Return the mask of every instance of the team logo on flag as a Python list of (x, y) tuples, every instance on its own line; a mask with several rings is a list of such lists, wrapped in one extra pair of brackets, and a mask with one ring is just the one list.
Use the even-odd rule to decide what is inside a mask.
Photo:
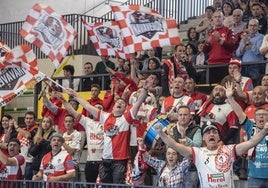
[(100, 26), (102, 27), (98, 27), (97, 26), (96, 31), (101, 43), (105, 43), (109, 44), (112, 48), (116, 48), (121, 49), (122, 47), (121, 43), (120, 42), (119, 34), (116, 30), (106, 26)]
[(135, 35), (135, 36), (139, 36), (141, 35), (150, 39), (158, 32), (164, 32), (164, 26), (163, 19), (160, 18), (154, 15), (150, 14), (140, 11), (135, 11), (129, 15), (130, 24)]
[(3, 70), (0, 70), (0, 90), (13, 90), (21, 77), (23, 77), (26, 73), (22, 68), (18, 67), (11, 67)]
[(54, 51), (60, 47), (64, 42), (64, 37), (65, 39), (66, 34), (63, 29), (63, 27), (60, 21), (56, 17), (50, 16), (46, 13), (44, 13), (36, 23), (33, 28), (33, 32), (34, 30), (43, 40), (46, 44), (51, 46), (51, 47)]

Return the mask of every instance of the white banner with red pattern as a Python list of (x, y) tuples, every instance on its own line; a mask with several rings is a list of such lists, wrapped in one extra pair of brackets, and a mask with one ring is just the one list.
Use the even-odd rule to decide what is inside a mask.
[(76, 38), (77, 34), (74, 29), (62, 16), (58, 14), (50, 7), (45, 5), (39, 4), (35, 4), (30, 11), (20, 31), (20, 35), (27, 41), (37, 46), (45, 54), (52, 60), (56, 68), (57, 68), (62, 61), (73, 44), (75, 38)]
[(14, 98), (22, 94), (25, 89), (29, 86), (33, 85), (45, 78), (45, 74), (39, 71), (37, 67), (37, 61), (36, 57), (34, 53), (30, 47), (26, 45), (21, 45), (16, 47), (9, 52), (6, 53), (5, 56), (0, 59), (0, 93), (1, 91), (0, 100), (0, 106), (4, 106), (11, 102)]
[(125, 43), (122, 39), (122, 35), (119, 27), (115, 21), (102, 23), (98, 23), (90, 24), (85, 21), (83, 21), (83, 23), (94, 46), (99, 56), (114, 56), (119, 57), (123, 59), (130, 59), (131, 57), (129, 53)]
[(123, 39), (126, 43), (129, 52), (132, 53), (156, 47), (160, 47), (176, 45), (180, 44), (180, 40), (177, 25), (176, 20), (171, 18), (165, 18), (156, 11), (149, 8), (137, 5), (129, 5), (127, 6), (111, 6), (112, 10), (114, 14), (115, 20), (119, 26), (123, 36)]

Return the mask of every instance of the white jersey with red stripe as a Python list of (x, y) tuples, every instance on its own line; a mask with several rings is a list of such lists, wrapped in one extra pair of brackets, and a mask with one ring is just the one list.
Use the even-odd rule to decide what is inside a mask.
[(130, 157), (129, 149), (130, 139), (130, 126), (134, 121), (134, 119), (130, 108), (130, 110), (127, 109), (125, 113), (121, 116), (117, 117), (115, 116), (111, 113), (107, 113), (102, 111), (100, 111), (99, 118), (100, 123), (104, 123), (104, 144), (103, 155), (103, 159), (111, 159), (120, 160), (129, 159)]
[(46, 181), (51, 177), (55, 176), (55, 177), (59, 176), (75, 171), (74, 164), (72, 158), (71, 154), (70, 156), (66, 151), (60, 151), (59, 153), (54, 156), (52, 156), (51, 152), (45, 154), (41, 162), (40, 169), (43, 175), (43, 180)]
[[(201, 123), (202, 121), (206, 121), (209, 119), (213, 120), (219, 129), (220, 133), (220, 136), (223, 137), (227, 131), (229, 127), (233, 127), (237, 126), (238, 119), (231, 106), (229, 103), (219, 104), (215, 104), (211, 103), (204, 109), (202, 108), (205, 106), (202, 106), (200, 110), (204, 115), (204, 116), (199, 117), (201, 118)], [(203, 112), (203, 110), (205, 110), (206, 111), (203, 113)]]
[[(25, 157), (21, 154), (19, 154), (13, 157), (12, 158), (16, 160), (16, 165), (12, 166), (7, 165), (3, 168), (1, 167), (0, 175), (0, 179), (13, 180), (23, 180), (24, 178), (25, 169), (26, 163)], [(2, 163), (1, 166), (3, 165)]]
[(192, 147), (192, 151), (193, 161), (197, 168), (200, 182), (200, 188), (216, 187), (214, 188), (219, 187), (234, 188), (233, 171), (233, 163), (236, 159), (235, 149), (235, 145), (223, 145), (214, 150), (209, 150), (205, 147), (198, 148), (196, 147)]
[(189, 107), (190, 109), (191, 114), (195, 114), (195, 107), (194, 100), (190, 97), (186, 95), (182, 95), (181, 97), (176, 98), (172, 96), (166, 97), (163, 102), (161, 109), (161, 114), (171, 113), (172, 114), (177, 117), (178, 108), (181, 106), (185, 105)]

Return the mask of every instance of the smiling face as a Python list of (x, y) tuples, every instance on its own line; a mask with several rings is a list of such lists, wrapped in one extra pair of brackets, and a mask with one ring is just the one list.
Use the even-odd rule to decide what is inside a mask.
[(166, 152), (166, 158), (167, 162), (170, 167), (174, 167), (178, 160), (178, 154), (174, 149), (170, 148), (168, 148)]
[(5, 117), (2, 117), (2, 121), (0, 122), (2, 122), (2, 126), (4, 129), (8, 129), (9, 127), (9, 121), (10, 121), (7, 117), (3, 116)]

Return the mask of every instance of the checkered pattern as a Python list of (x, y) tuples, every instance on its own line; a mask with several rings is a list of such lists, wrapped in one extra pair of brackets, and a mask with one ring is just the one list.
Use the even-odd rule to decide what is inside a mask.
[[(139, 51), (144, 50), (155, 47), (160, 47), (176, 45), (180, 44), (180, 39), (178, 33), (176, 20), (170, 18), (168, 19), (163, 18), (158, 12), (149, 8), (136, 5), (130, 5), (128, 6), (111, 6), (115, 18), (122, 32), (122, 34), (127, 45), (129, 52), (132, 53)], [(142, 30), (145, 31), (147, 32), (142, 32)]]
[[(99, 56), (114, 56), (119, 57), (125, 59), (129, 59), (132, 57), (129, 53), (125, 43), (122, 39), (122, 37), (121, 32), (119, 27), (115, 21), (103, 23), (100, 23), (90, 24), (85, 21), (83, 21), (83, 23), (94, 46)], [(98, 32), (98, 29), (102, 28), (105, 27), (110, 28), (113, 33), (115, 38), (112, 38), (110, 41), (116, 41), (117, 46), (114, 46), (110, 44), (109, 45), (109, 40), (106, 40), (105, 37)]]
[(35, 4), (32, 8), (23, 25), (21, 31), (20, 29), (20, 34), (24, 39), (40, 48), (42, 52), (46, 54), (53, 62), (56, 67), (57, 68), (64, 58), (67, 52), (71, 47), (77, 35), (73, 27), (69, 24), (59, 15), (51, 8), (47, 6), (39, 4)]
[(1, 81), (0, 88), (1, 95), (0, 98), (0, 106), (5, 106), (10, 102), (16, 97), (22, 94), (25, 89), (30, 85), (33, 85), (45, 78), (45, 75), (38, 70), (36, 66), (37, 64), (37, 60), (35, 55), (29, 46), (25, 45), (15, 47), (12, 51), (6, 53), (4, 58), (0, 62)]

